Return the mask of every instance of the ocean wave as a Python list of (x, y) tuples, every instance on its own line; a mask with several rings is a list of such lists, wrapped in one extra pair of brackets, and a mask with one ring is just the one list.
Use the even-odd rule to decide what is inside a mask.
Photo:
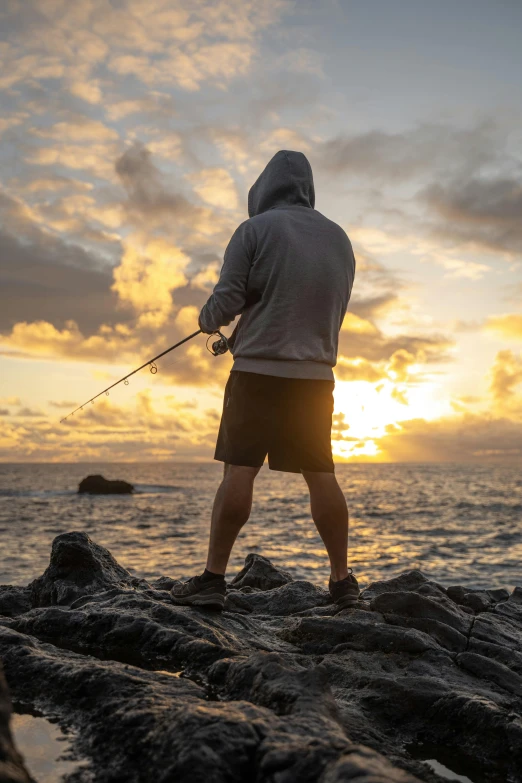
[(78, 490), (24, 490), (4, 489), (0, 489), (0, 497), (32, 498), (42, 498), (74, 495), (78, 494)]
[(509, 503), (505, 502), (487, 503), (474, 503), (466, 501), (461, 501), (455, 504), (454, 508), (463, 510), (472, 509), (480, 511), (502, 512), (506, 511), (511, 512), (522, 512), (522, 503)]
[(176, 492), (182, 492), (187, 489), (179, 486), (167, 485), (139, 484), (134, 485), (135, 494), (160, 494)]

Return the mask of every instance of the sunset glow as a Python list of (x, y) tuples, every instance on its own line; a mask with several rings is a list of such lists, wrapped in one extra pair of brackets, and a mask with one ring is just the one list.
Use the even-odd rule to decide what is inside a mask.
[[(332, 443), (337, 461), (511, 460), (522, 458), (522, 282), (520, 82), (505, 75), (521, 72), (515, 10), (484, 10), (472, 33), (465, 14), (454, 9), (459, 46), (454, 49), (435, 4), (410, 15), (405, 7), (381, 4), (379, 30), (369, 4), (217, 1), (110, 0), (13, 0), (0, 8), (0, 281), (0, 461), (209, 460), (212, 456), (231, 356), (211, 357), (201, 336), (160, 362), (157, 376), (144, 372), (62, 425), (59, 419), (111, 382), (196, 329), (198, 314), (216, 282), (230, 235), (247, 216), (247, 190), (278, 148), (305, 151), (314, 172), (318, 210), (340, 224), (352, 239), (357, 265), (353, 294), (340, 336)], [(444, 44), (442, 53), (428, 40), (415, 52), (410, 43), (427, 24)], [(479, 41), (504, 40), (493, 65), (481, 59)], [(397, 51), (389, 51), (388, 25), (392, 25)]]

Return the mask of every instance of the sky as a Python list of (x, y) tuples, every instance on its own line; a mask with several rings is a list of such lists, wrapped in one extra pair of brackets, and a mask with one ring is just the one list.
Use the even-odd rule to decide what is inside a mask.
[(247, 191), (274, 153), (283, 148), (305, 152), (315, 173), (316, 209), (343, 226), (353, 244), (357, 266), (351, 301), (340, 335), (332, 442), (336, 461), (521, 462), (522, 458), (522, 5), (516, 0), (419, 2), (415, 0), (95, 0), (3, 0), (0, 11), (0, 461), (34, 462), (212, 460), (231, 356), (212, 357), (200, 336), (159, 362), (157, 375), (145, 370), (62, 423), (62, 417), (126, 373), (198, 328), (196, 320), (218, 277), (226, 246), (236, 227), (247, 218)]

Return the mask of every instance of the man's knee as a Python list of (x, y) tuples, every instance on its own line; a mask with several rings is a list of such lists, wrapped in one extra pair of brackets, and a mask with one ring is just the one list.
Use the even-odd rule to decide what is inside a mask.
[(304, 478), (310, 489), (314, 488), (329, 487), (337, 484), (337, 480), (334, 472), (327, 472), (305, 471), (301, 471)]
[(224, 466), (224, 478), (231, 480), (235, 480), (254, 481), (261, 468), (259, 467), (242, 466), (225, 463)]

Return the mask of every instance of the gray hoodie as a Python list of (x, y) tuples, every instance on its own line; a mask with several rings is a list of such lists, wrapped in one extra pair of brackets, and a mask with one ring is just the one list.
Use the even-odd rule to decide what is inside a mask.
[(235, 370), (286, 377), (333, 379), (332, 369), (337, 361), (338, 337), (351, 293), (355, 270), (355, 261), (350, 241), (343, 228), (314, 209), (315, 195), (311, 165), (302, 152), (282, 150), (275, 154), (250, 190), (248, 196), (248, 219), (236, 229), (226, 249), (219, 280), (199, 316), (199, 326), (205, 333), (211, 333), (230, 323), (237, 315), (241, 316), (230, 340)]

